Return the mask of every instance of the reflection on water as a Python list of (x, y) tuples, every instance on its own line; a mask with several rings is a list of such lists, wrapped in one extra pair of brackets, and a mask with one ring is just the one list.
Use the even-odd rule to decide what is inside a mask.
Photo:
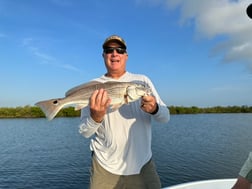
[[(252, 137), (252, 114), (198, 114), (196, 115), (171, 115), (171, 121), (167, 124), (153, 124), (153, 157), (156, 163), (163, 187), (184, 182), (206, 179), (231, 178), (236, 177), (239, 170), (252, 148), (251, 135)], [(0, 182), (0, 188), (29, 188), (72, 189), (87, 188), (89, 181), (89, 171), (90, 161), (89, 140), (81, 136), (78, 131), (79, 118), (57, 118), (50, 122), (45, 119), (0, 119)]]

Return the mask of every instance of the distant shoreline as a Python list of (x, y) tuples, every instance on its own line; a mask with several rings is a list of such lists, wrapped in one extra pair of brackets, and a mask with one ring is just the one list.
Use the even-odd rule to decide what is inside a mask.
[[(217, 106), (211, 107), (201, 108), (194, 106), (189, 107), (179, 106), (168, 106), (169, 110), (170, 110), (170, 114), (174, 115), (179, 114), (192, 114), (213, 113), (252, 113), (252, 106), (247, 106), (243, 105), (245, 106)], [(44, 114), (39, 107), (35, 106), (24, 106), (22, 107), (0, 107), (0, 118), (42, 118), (46, 116)], [(80, 110), (76, 111), (75, 112), (74, 107), (66, 107), (68, 108), (63, 108), (57, 115), (56, 117), (79, 117), (80, 115)]]

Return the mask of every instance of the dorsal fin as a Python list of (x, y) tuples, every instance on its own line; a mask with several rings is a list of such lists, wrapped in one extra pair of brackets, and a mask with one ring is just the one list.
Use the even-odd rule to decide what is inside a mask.
[(72, 88), (68, 90), (65, 94), (65, 96), (69, 96), (78, 91), (84, 88), (85, 88), (96, 85), (105, 84), (121, 83), (125, 83), (124, 82), (110, 81), (102, 83), (104, 82), (94, 81), (96, 80), (85, 83), (82, 84)]
[(90, 81), (90, 82), (79, 85), (68, 90), (65, 94), (65, 96), (68, 96), (76, 92), (77, 91), (78, 91), (83, 88), (99, 84), (101, 84), (101, 82), (95, 81)]

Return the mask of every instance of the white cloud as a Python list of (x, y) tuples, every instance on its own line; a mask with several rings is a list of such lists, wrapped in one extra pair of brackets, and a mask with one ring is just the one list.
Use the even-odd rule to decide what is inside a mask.
[(69, 64), (62, 64), (61, 67), (66, 69), (78, 72), (79, 72), (81, 71), (77, 68)]
[[(200, 0), (202, 1), (194, 0), (166, 0), (165, 3), (170, 10), (177, 9), (181, 11), (179, 23), (182, 25), (188, 24), (192, 24), (195, 29), (197, 37), (212, 39), (219, 36), (225, 36), (225, 39), (216, 44), (211, 53), (213, 55), (221, 55), (224, 62), (237, 62), (244, 63), (252, 70), (252, 28), (252, 21), (246, 14), (246, 10), (247, 6), (251, 3), (251, 0)], [(152, 0), (156, 2), (161, 2), (158, 0)]]
[(61, 68), (72, 71), (80, 72), (82, 70), (80, 70), (76, 67), (72, 65), (68, 64), (61, 63), (58, 59), (48, 54), (41, 51), (40, 48), (35, 45), (35, 40), (32, 38), (24, 38), (22, 42), (23, 46), (27, 48), (33, 55), (40, 59), (40, 60), (42, 64), (52, 66)]

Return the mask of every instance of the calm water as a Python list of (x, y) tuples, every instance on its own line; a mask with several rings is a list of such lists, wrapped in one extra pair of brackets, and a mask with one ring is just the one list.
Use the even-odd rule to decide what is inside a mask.
[[(89, 139), (86, 139), (78, 133), (79, 118), (58, 118), (49, 122), (45, 119), (0, 119), (0, 189), (8, 188), (15, 189), (23, 188), (28, 189), (84, 189), (88, 187), (89, 179), (90, 154), (89, 147)], [(184, 182), (205, 179), (229, 178), (236, 177), (239, 170), (252, 148), (251, 135), (252, 137), (252, 114), (200, 114), (196, 115), (173, 115), (170, 122), (164, 125), (156, 124), (153, 125), (153, 157), (156, 163), (163, 187)]]

